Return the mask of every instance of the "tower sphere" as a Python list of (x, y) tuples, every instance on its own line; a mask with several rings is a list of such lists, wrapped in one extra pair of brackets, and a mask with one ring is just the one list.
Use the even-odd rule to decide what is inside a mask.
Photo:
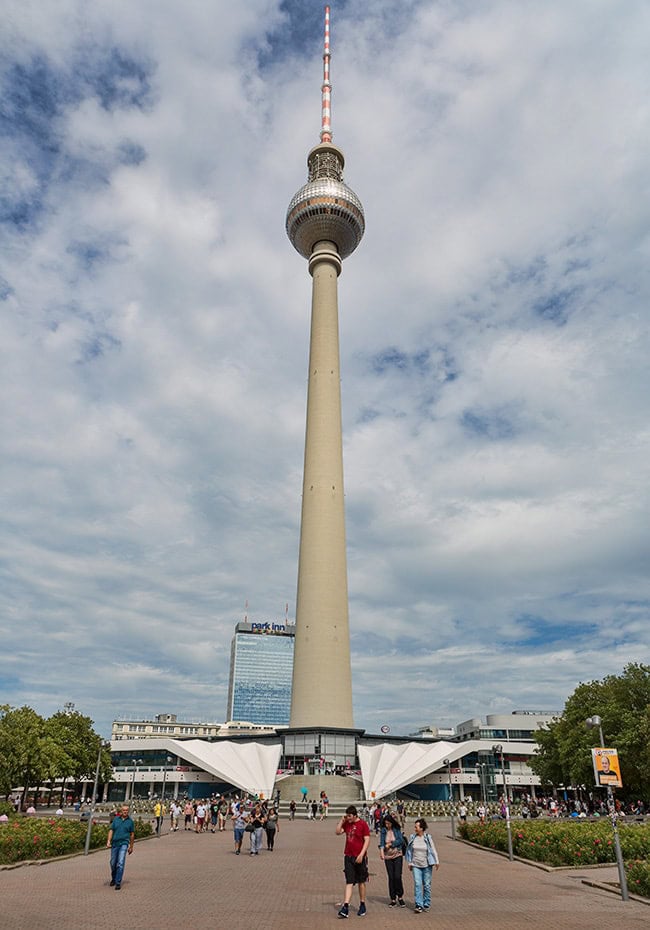
[(333, 242), (336, 246), (341, 260), (353, 252), (361, 241), (365, 228), (365, 221), (363, 207), (358, 197), (342, 180), (344, 161), (343, 153), (330, 142), (317, 145), (308, 155), (308, 181), (294, 196), (289, 205), (286, 218), (286, 230), (291, 243), (303, 257), (309, 258), (316, 243), (323, 241)]

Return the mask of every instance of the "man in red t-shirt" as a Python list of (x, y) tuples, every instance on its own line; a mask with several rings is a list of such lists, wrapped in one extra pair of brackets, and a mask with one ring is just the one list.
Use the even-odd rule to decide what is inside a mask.
[(359, 818), (356, 806), (349, 806), (336, 827), (336, 835), (346, 835), (344, 854), (344, 871), (346, 882), (345, 896), (344, 901), (338, 913), (338, 918), (347, 918), (349, 914), (349, 905), (354, 885), (358, 885), (360, 902), (358, 912), (358, 917), (366, 915), (365, 893), (368, 876), (367, 852), (370, 841), (370, 830), (366, 821)]

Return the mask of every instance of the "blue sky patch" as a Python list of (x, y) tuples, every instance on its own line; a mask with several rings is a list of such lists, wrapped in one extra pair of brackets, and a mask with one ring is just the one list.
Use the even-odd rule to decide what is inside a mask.
[(461, 425), (468, 434), (492, 441), (500, 441), (512, 439), (519, 431), (515, 423), (506, 413), (496, 410), (484, 410), (476, 408), (465, 410), (461, 417)]
[(588, 640), (590, 636), (596, 636), (599, 628), (594, 624), (569, 624), (565, 622), (548, 621), (541, 617), (526, 615), (518, 619), (518, 627), (524, 634), (515, 641), (517, 646), (532, 648), (543, 648), (551, 644), (565, 644), (574, 643), (578, 640)]
[(359, 412), (357, 419), (357, 423), (367, 423), (371, 422), (379, 417), (380, 413), (377, 409), (368, 407), (363, 407)]
[(404, 373), (412, 372), (423, 374), (430, 370), (430, 352), (425, 350), (414, 353), (407, 353), (393, 345), (381, 350), (370, 358), (370, 367), (373, 373), (382, 375), (392, 370)]
[[(279, 5), (284, 18), (277, 28), (267, 35), (268, 47), (262, 51), (259, 57), (260, 68), (264, 69), (275, 60), (288, 57), (313, 55), (318, 46), (322, 49), (324, 32), (324, 3), (319, 7), (301, 0), (285, 0)], [(348, 4), (346, 0), (340, 0), (330, 17), (330, 24), (333, 52), (337, 22)]]
[(104, 58), (93, 64), (87, 64), (82, 74), (94, 94), (99, 100), (102, 107), (107, 110), (135, 108), (144, 109), (152, 104), (152, 94), (151, 77), (153, 69), (151, 63), (135, 59), (118, 48), (114, 47), (106, 51)]
[(81, 355), (78, 360), (78, 364), (90, 362), (102, 357), (111, 349), (120, 348), (121, 342), (109, 333), (103, 332), (95, 335), (82, 345), (81, 350)]
[(137, 166), (146, 160), (147, 154), (143, 146), (130, 140), (125, 140), (118, 146), (118, 154), (121, 164)]
[[(55, 177), (59, 182), (78, 180), (89, 186), (107, 182), (109, 169), (100, 161), (70, 155), (65, 149), (63, 118), (67, 109), (88, 97), (96, 96), (104, 109), (136, 107), (142, 109), (152, 102), (151, 81), (152, 66), (112, 47), (97, 56), (97, 49), (82, 50), (68, 69), (57, 67), (43, 55), (34, 55), (27, 63), (16, 63), (7, 68), (0, 79), (0, 135), (4, 141), (3, 159), (7, 167), (7, 183), (0, 193), (0, 220), (23, 231), (33, 224), (44, 208), (48, 189)], [(138, 164), (144, 157), (144, 150), (132, 142), (120, 150), (122, 158)], [(31, 184), (15, 183), (12, 169), (20, 165), (22, 175), (31, 178)]]
[(534, 312), (540, 317), (561, 326), (566, 324), (569, 314), (570, 306), (575, 292), (572, 290), (560, 290), (544, 297), (534, 303), (533, 308)]

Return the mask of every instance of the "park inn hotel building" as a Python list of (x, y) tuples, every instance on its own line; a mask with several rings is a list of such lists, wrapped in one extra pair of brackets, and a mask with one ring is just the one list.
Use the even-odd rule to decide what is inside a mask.
[(230, 721), (245, 720), (254, 724), (289, 725), (291, 706), (292, 682), (295, 633), (295, 625), (287, 623), (267, 622), (241, 622), (236, 625), (231, 645), (229, 688), (226, 717)]

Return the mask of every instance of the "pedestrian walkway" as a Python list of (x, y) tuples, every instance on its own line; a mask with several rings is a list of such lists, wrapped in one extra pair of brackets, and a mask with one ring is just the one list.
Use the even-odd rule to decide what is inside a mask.
[[(341, 925), (336, 913), (343, 894), (342, 856), (344, 839), (334, 834), (335, 820), (282, 820), (275, 851), (252, 857), (246, 851), (235, 857), (231, 832), (199, 835), (183, 831), (136, 843), (134, 854), (127, 859), (123, 888), (117, 892), (109, 886), (109, 850), (48, 864), (0, 871), (0, 926), (5, 930), (173, 930), (180, 927), (189, 930), (317, 930)], [(367, 916), (363, 920), (374, 930), (402, 930), (413, 925), (434, 930), (594, 930), (595, 926), (620, 929), (648, 927), (650, 907), (583, 885), (581, 878), (614, 878), (616, 869), (607, 869), (605, 874), (588, 870), (549, 873), (449, 840), (445, 823), (432, 826), (442, 864), (433, 877), (431, 913), (414, 914), (411, 877), (405, 869), (407, 909), (388, 908), (386, 872), (378, 856), (375, 839), (371, 837)], [(357, 922), (355, 896), (348, 923)]]

